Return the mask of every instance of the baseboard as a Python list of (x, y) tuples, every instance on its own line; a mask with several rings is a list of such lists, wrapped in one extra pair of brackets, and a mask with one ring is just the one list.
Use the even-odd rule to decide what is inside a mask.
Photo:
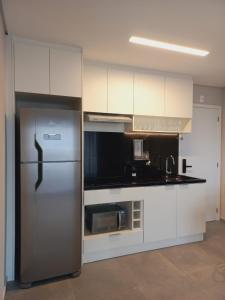
[(0, 300), (4, 300), (5, 296), (6, 287), (5, 289), (5, 287), (0, 287)]

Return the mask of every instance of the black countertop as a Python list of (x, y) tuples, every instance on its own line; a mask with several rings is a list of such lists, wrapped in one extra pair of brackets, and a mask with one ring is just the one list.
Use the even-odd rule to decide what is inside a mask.
[(85, 180), (84, 185), (84, 189), (87, 190), (108, 189), (111, 188), (122, 188), (129, 187), (148, 186), (161, 185), (182, 184), (205, 183), (206, 181), (205, 179), (201, 179), (182, 175), (169, 175), (165, 176), (156, 177), (140, 178), (127, 178), (123, 177), (109, 178), (105, 178), (91, 179)]

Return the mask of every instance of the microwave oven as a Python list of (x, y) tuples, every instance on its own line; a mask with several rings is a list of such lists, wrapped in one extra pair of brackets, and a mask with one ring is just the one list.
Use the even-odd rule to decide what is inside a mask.
[(102, 205), (96, 205), (86, 206), (85, 211), (85, 220), (87, 229), (93, 234), (95, 234), (109, 232), (126, 229), (128, 224), (127, 223), (127, 213), (126, 209), (125, 209), (120, 206), (116, 204), (104, 204)]

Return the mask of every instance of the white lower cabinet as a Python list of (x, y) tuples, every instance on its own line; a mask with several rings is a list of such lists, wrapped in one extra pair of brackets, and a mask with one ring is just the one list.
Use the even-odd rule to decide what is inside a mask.
[(177, 186), (177, 232), (178, 238), (188, 236), (199, 234), (205, 232), (205, 209), (204, 184), (183, 184)]
[(85, 191), (84, 196), (84, 205), (92, 205), (106, 203), (122, 203), (133, 202), (131, 211), (132, 216), (131, 218), (133, 226), (137, 222), (135, 218), (138, 213), (140, 227), (132, 226), (127, 230), (116, 232), (91, 235), (91, 234), (84, 236), (84, 261), (87, 262), (133, 253), (181, 244), (203, 240), (203, 234), (205, 231), (205, 199), (204, 184), (200, 183), (191, 184), (170, 185), (128, 188), (112, 189)]
[(84, 240), (84, 253), (91, 253), (99, 251), (110, 250), (114, 249), (119, 248), (127, 247), (143, 243), (143, 232), (140, 228), (140, 230), (132, 230), (134, 231), (128, 230), (118, 232), (103, 234), (96, 235), (92, 237), (93, 236), (86, 237)]
[(144, 243), (159, 241), (176, 238), (176, 209), (177, 211), (176, 202), (176, 185), (171, 185), (169, 186), (160, 186), (150, 187), (146, 188), (144, 203)]

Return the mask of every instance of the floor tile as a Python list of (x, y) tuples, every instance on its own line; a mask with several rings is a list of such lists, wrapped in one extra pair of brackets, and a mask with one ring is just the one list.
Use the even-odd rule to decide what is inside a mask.
[(87, 264), (83, 267), (81, 276), (77, 278), (68, 278), (61, 281), (49, 282), (46, 284), (38, 285), (26, 290), (17, 289), (8, 291), (5, 300), (111, 300), (200, 300), (225, 300), (225, 222), (211, 222), (207, 224), (207, 233), (203, 242), (189, 244), (152, 251), (148, 251), (136, 254)]

